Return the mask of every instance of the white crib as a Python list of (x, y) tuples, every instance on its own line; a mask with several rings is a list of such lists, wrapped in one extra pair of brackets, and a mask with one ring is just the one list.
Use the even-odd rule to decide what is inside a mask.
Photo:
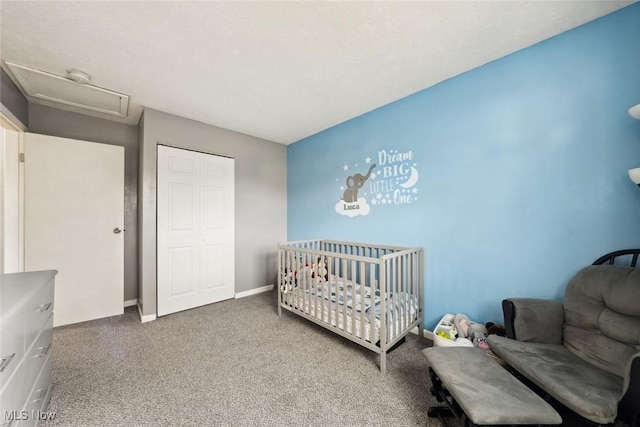
[(380, 354), (380, 372), (386, 373), (386, 354), (415, 327), (423, 335), (422, 306), (424, 265), (422, 248), (410, 248), (324, 240), (306, 240), (280, 243), (278, 249), (279, 268), (278, 283), (278, 313), (281, 317), (282, 307)]

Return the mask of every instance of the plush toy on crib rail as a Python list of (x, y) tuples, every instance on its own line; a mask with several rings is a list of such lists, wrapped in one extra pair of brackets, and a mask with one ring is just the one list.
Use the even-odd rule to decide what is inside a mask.
[(314, 264), (315, 268), (315, 278), (319, 281), (324, 280), (322, 281), (327, 281), (328, 279), (328, 271), (326, 262), (324, 258), (319, 257), (316, 264)]
[(284, 269), (286, 270), (281, 273), (281, 285), (280, 287), (282, 292), (286, 294), (292, 290), (292, 283), (294, 275), (294, 271)]
[(291, 270), (287, 269), (282, 273), (281, 290), (284, 294), (290, 292), (297, 287), (300, 279), (302, 279), (302, 283), (317, 285), (324, 281), (328, 281), (328, 271), (326, 263), (323, 257), (318, 257), (316, 262), (310, 265), (307, 262), (302, 269), (299, 277), (298, 270)]

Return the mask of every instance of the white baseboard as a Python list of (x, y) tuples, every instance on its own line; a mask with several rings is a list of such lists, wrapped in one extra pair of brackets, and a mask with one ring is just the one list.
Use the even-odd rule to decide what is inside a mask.
[(253, 289), (246, 291), (235, 293), (235, 297), (236, 299), (245, 297), (253, 295), (264, 292), (268, 292), (272, 290), (274, 287), (274, 285), (267, 285), (262, 287)]
[(143, 316), (142, 313), (142, 309), (139, 303), (137, 305), (138, 312), (141, 320), (141, 323), (144, 323), (156, 320), (156, 318), (157, 318), (155, 314), (151, 315)]
[(137, 305), (137, 299), (134, 299), (130, 300), (124, 301), (124, 306), (125, 308)]
[[(423, 331), (423, 335), (424, 337), (433, 341), (433, 332), (429, 330), (425, 329)], [(411, 332), (417, 335), (419, 335), (418, 328), (416, 327), (414, 327)]]

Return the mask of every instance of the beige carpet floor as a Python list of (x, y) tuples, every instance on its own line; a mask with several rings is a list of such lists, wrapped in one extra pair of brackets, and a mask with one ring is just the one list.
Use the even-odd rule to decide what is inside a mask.
[(40, 425), (48, 427), (61, 426), (433, 426), (441, 425), (439, 421), (427, 418), (427, 407), (435, 402), (431, 395), (426, 360), (420, 351), (432, 343), (411, 333), (405, 343), (388, 355), (388, 374), (382, 375), (378, 369), (379, 356), (306, 320), (287, 312), (278, 318), (275, 291), (236, 300), (231, 300), (163, 317), (148, 323), (140, 323), (136, 310), (131, 308), (120, 316), (57, 328), (54, 332), (53, 389), (49, 410), (55, 414), (55, 418)]

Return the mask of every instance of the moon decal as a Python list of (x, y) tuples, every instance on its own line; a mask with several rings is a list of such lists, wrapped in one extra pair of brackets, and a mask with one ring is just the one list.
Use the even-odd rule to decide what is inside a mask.
[(411, 173), (408, 179), (403, 183), (398, 185), (401, 187), (405, 188), (409, 188), (413, 186), (417, 183), (419, 176), (417, 169), (415, 167), (411, 167)]

